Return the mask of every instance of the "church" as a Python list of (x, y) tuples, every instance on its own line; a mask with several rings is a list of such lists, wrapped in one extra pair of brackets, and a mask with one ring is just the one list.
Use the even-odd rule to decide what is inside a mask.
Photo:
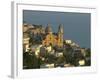
[(63, 25), (61, 23), (59, 26), (58, 31), (55, 35), (52, 31), (52, 29), (50, 25), (49, 23), (45, 29), (45, 37), (43, 41), (42, 40), (42, 45), (47, 46), (52, 45), (53, 46), (62, 47), (63, 45)]

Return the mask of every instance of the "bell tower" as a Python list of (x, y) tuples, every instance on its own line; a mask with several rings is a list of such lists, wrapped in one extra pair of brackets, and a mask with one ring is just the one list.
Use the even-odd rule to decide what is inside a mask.
[(58, 30), (58, 46), (61, 47), (63, 46), (63, 26), (64, 25), (60, 24)]

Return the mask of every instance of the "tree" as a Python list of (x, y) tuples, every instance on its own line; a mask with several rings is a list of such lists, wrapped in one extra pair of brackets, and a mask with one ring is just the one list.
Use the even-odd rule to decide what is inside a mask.
[(85, 62), (86, 60), (86, 66), (90, 66), (91, 64), (91, 50), (88, 48), (86, 51)]

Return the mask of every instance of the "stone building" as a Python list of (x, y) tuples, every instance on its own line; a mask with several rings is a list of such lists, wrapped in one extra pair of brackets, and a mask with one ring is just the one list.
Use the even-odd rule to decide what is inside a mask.
[(30, 24), (24, 23), (23, 26), (23, 48), (24, 52), (28, 52), (30, 48), (29, 47), (29, 43), (30, 45), (29, 41), (30, 39), (28, 30), (31, 28), (32, 28), (34, 27)]
[(24, 52), (27, 52), (29, 49), (29, 41), (30, 37), (29, 37), (28, 33), (24, 32), (23, 35), (23, 46)]

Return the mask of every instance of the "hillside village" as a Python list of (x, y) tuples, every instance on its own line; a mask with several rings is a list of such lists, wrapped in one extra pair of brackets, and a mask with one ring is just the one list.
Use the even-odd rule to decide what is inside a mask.
[(41, 25), (38, 25), (25, 23), (23, 25), (23, 69), (32, 69), (47, 68), (68, 67), (85, 66), (90, 66), (91, 64), (91, 50), (88, 48), (82, 48), (76, 43), (72, 40), (68, 40), (63, 38), (64, 32), (64, 28), (62, 24), (60, 24), (57, 28), (58, 31), (57, 32), (53, 32), (52, 30), (52, 26), (49, 24), (48, 23), (46, 27), (45, 27)]

